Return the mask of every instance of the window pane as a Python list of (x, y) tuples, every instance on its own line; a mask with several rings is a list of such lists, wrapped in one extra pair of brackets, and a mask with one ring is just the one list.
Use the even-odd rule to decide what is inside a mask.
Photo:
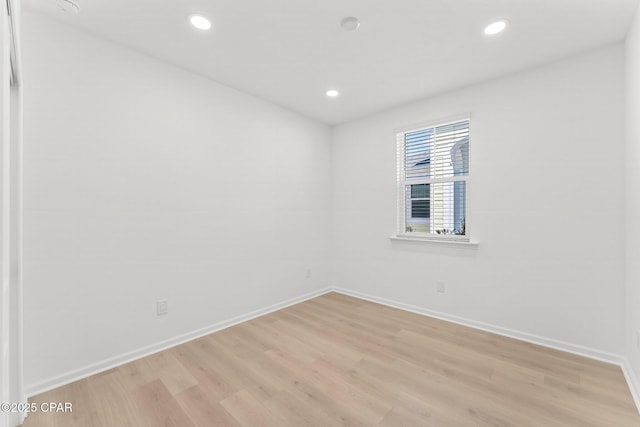
[[(428, 189), (428, 184), (405, 185), (405, 205), (404, 210), (406, 229), (405, 227), (405, 232), (411, 232), (430, 233), (430, 222), (431, 208), (429, 200), (424, 198), (417, 200), (412, 197), (413, 193), (419, 194), (420, 196), (425, 195), (425, 185)], [(426, 192), (427, 197), (430, 195)]]
[(457, 176), (468, 176), (469, 172), (469, 121), (463, 121), (407, 133), (404, 136), (404, 159), (405, 179), (410, 180), (436, 178), (443, 178)]
[(430, 189), (429, 184), (413, 184), (415, 185), (411, 185), (411, 197), (412, 199), (421, 198), (429, 198), (430, 196)]
[(405, 161), (406, 179), (421, 179), (428, 178), (430, 173), (430, 154), (431, 140), (434, 130), (432, 129), (419, 130), (421, 131), (410, 132), (405, 134)]
[(412, 200), (411, 207), (411, 218), (424, 218), (428, 219), (430, 216), (430, 200)]
[(430, 232), (434, 234), (449, 235), (466, 235), (466, 182), (447, 182), (442, 183), (432, 184), (432, 198), (433, 210), (431, 220), (431, 227)]
[(469, 172), (468, 150), (469, 142), (469, 121), (464, 121), (437, 127), (436, 127), (432, 143), (431, 152), (431, 176), (437, 178), (443, 178), (457, 176), (466, 176)]

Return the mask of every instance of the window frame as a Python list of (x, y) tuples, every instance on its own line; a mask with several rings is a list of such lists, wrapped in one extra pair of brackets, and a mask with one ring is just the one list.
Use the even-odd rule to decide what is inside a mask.
[[(470, 205), (471, 157), (469, 153), (469, 171), (467, 175), (438, 178), (412, 179), (406, 179), (406, 163), (405, 159), (406, 151), (406, 134), (414, 132), (447, 125), (467, 120), (469, 124), (469, 146), (471, 138), (471, 113), (459, 115), (408, 126), (394, 130), (397, 147), (397, 201), (397, 226), (396, 233), (392, 238), (403, 240), (412, 240), (456, 243), (472, 243), (470, 233)], [(407, 216), (413, 214), (406, 209), (412, 209), (411, 203), (413, 198), (407, 196), (407, 186), (418, 184), (430, 184), (430, 215), (429, 222), (432, 218), (434, 205), (433, 196), (433, 184), (448, 183), (465, 182), (465, 193), (464, 197), (465, 209), (464, 221), (465, 225), (465, 235), (439, 234), (411, 231), (407, 231)]]

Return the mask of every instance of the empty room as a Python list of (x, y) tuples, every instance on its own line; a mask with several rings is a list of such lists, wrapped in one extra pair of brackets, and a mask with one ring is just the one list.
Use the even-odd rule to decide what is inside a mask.
[(6, 0), (1, 2), (1, 161), (0, 427), (422, 426), (640, 427), (640, 1), (636, 0)]

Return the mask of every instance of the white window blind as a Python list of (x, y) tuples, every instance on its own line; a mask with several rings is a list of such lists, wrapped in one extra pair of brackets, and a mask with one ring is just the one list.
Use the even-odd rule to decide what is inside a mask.
[(414, 130), (399, 132), (397, 136), (398, 194), (398, 234), (436, 238), (468, 241), (467, 218), (467, 184), (469, 176), (469, 137), (470, 121), (468, 118)]

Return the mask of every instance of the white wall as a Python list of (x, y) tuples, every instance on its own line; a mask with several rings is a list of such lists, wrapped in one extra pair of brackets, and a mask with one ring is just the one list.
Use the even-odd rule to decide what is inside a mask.
[[(11, 317), (12, 309), (11, 305), (10, 270), (10, 225), (9, 221), (10, 209), (10, 116), (10, 59), (9, 55), (10, 41), (9, 22), (6, 2), (1, 2), (0, 7), (0, 398), (2, 402), (10, 402), (12, 397), (11, 392), (11, 355), (13, 348), (11, 340)], [(0, 411), (0, 427), (8, 427), (10, 421), (8, 412)]]
[[(22, 384), (22, 292), (21, 285), (22, 259), (21, 254), (22, 242), (22, 128), (20, 74), (20, 0), (11, 0), (0, 5), (0, 187), (0, 275), (1, 279), (0, 292), (0, 396), (3, 402), (26, 402)], [(0, 427), (19, 425), (24, 418), (25, 413), (10, 413), (2, 412), (0, 416)]]
[[(516, 332), (529, 338), (542, 337), (548, 344), (556, 340), (565, 347), (607, 357), (605, 353), (622, 354), (624, 345), (624, 242), (623, 47), (616, 45), (529, 71), (460, 90), (337, 127), (334, 131), (333, 152), (333, 286), (371, 295)], [(472, 239), (481, 243), (476, 247), (390, 241), (396, 226), (395, 128), (468, 112), (472, 112), (471, 141), (470, 211), (468, 224)], [(446, 294), (435, 293), (436, 280), (446, 282)]]
[[(31, 392), (70, 378), (90, 365), (258, 309), (326, 287), (329, 279), (330, 209), (330, 129), (311, 120), (129, 50), (73, 30), (40, 15), (23, 14), (25, 157), (25, 348), (26, 384)], [(164, 317), (155, 316), (155, 297), (168, 298), (170, 313)], [(311, 279), (306, 278), (306, 269), (311, 268)]]
[(634, 21), (626, 42), (626, 132), (626, 221), (625, 232), (627, 237), (626, 254), (626, 311), (627, 315), (626, 324), (627, 357), (635, 386), (636, 393), (640, 395), (640, 336), (636, 337), (640, 332), (640, 118), (640, 7), (636, 12)]

